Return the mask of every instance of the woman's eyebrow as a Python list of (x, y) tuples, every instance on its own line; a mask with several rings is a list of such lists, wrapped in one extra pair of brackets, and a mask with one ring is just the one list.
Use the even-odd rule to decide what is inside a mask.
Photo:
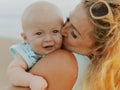
[(68, 21), (69, 23), (69, 17), (66, 17), (65, 23), (62, 25), (65, 26)]
[(66, 21), (69, 22), (70, 20), (70, 18), (68, 16)]

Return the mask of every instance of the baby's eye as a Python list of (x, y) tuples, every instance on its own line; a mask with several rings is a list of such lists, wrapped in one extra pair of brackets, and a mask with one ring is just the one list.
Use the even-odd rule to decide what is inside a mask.
[(72, 36), (74, 36), (72, 37), (76, 39), (77, 37), (77, 36), (74, 32), (73, 30), (71, 33)]
[(53, 30), (53, 33), (59, 33), (59, 30)]
[(41, 32), (37, 32), (36, 35), (41, 35), (43, 33)]

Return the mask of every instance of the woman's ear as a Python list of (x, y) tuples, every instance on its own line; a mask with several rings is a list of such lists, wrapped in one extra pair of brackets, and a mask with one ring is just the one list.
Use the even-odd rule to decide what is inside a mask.
[(100, 56), (102, 52), (102, 49), (99, 47), (95, 48), (94, 48), (89, 56), (89, 57), (93, 62), (96, 58), (96, 57)]
[(23, 38), (24, 42), (27, 42), (27, 37), (25, 33), (21, 33), (21, 37)]
[(101, 54), (103, 50), (102, 46), (98, 46), (100, 47), (96, 47), (93, 51), (93, 54), (96, 55), (100, 55)]

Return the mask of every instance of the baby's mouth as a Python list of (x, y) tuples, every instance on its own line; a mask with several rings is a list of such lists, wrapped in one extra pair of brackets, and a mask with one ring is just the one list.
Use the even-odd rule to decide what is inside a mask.
[(51, 50), (53, 47), (53, 45), (51, 45), (43, 47), (48, 50)]

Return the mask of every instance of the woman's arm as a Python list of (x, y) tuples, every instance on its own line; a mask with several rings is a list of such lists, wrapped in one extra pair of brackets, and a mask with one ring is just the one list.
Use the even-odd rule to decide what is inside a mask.
[(60, 50), (56, 51), (48, 55), (37, 63), (31, 70), (30, 72), (33, 74), (41, 75), (43, 77), (48, 81), (48, 89), (46, 90), (71, 90), (73, 86), (76, 79), (77, 73), (77, 66), (75, 58), (72, 54), (64, 50)]
[[(77, 64), (75, 58), (71, 53), (64, 50), (58, 50), (54, 52), (50, 54), (49, 54), (38, 62), (30, 71), (30, 73), (37, 75), (39, 75), (43, 77), (47, 80), (48, 84), (48, 88), (45, 90), (72, 90), (72, 88), (74, 84), (77, 77)], [(13, 88), (8, 90), (21, 90), (20, 88), (16, 87), (10, 87)], [(22, 88), (22, 90), (30, 90), (27, 88), (23, 88), (25, 89)]]

